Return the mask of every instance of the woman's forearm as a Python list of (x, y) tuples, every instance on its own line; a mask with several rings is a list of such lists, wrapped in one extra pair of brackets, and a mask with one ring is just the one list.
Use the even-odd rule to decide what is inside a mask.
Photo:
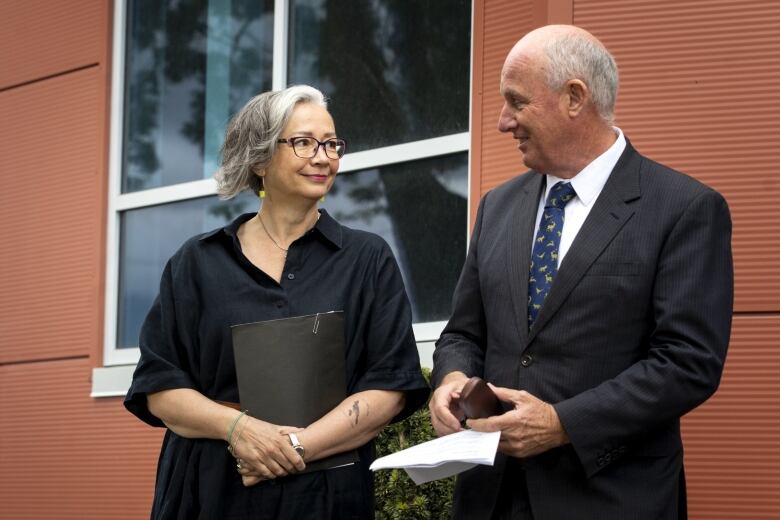
[(214, 402), (195, 390), (179, 388), (148, 394), (147, 399), (149, 411), (161, 420), (171, 430), (181, 437), (192, 438), (203, 438), (227, 440), (227, 436), (230, 426), (240, 413), (236, 410)]
[(348, 397), (329, 413), (296, 435), (305, 450), (305, 461), (317, 460), (338, 453), (359, 447), (371, 440), (403, 409), (405, 397), (402, 391), (369, 390), (354, 394)]
[(173, 389), (147, 395), (149, 411), (162, 420), (168, 428), (180, 436), (190, 438), (204, 438), (225, 440), (231, 443), (231, 453), (242, 462), (236, 469), (244, 468), (242, 475), (254, 474), (265, 479), (280, 477), (304, 469), (304, 463), (290, 445), (284, 433), (289, 428), (276, 425), (247, 416), (236, 410), (213, 401), (196, 391), (189, 389)]

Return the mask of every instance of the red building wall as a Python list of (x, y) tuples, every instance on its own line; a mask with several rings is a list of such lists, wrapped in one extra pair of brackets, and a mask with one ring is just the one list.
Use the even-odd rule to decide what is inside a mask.
[(101, 364), (107, 185), (109, 63), (112, 9), (110, 2), (95, 0), (11, 0), (0, 3), (0, 261), (0, 518), (106, 519), (148, 517), (160, 432), (147, 428), (124, 411), (119, 399), (90, 399), (92, 368)]

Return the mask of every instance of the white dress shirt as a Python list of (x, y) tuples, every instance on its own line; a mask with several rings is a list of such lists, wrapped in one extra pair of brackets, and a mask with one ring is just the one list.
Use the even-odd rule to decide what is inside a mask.
[[(617, 127), (613, 127), (617, 134), (617, 139), (607, 150), (574, 176), (570, 181), (576, 193), (576, 195), (565, 207), (564, 222), (558, 254), (558, 266), (559, 266), (586, 219), (626, 146), (626, 140), (621, 130)], [(546, 185), (539, 202), (534, 233), (535, 238), (542, 216), (545, 202), (550, 191), (557, 182), (569, 182), (569, 180), (546, 174)]]

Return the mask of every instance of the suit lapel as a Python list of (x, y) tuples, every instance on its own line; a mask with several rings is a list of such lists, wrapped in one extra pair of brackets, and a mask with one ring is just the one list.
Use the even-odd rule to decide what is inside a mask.
[(567, 297), (596, 259), (601, 254), (624, 224), (630, 219), (635, 210), (627, 203), (640, 197), (639, 183), (640, 157), (627, 140), (626, 148), (618, 162), (561, 264), (553, 284), (541, 310), (529, 333), (529, 343), (558, 310)]
[(544, 183), (544, 176), (537, 173), (531, 173), (528, 177), (528, 182), (523, 183), (516, 203), (512, 205), (509, 220), (509, 226), (507, 256), (510, 289), (514, 310), (515, 322), (522, 345), (526, 344), (528, 333), (528, 283), (531, 251), (537, 210)]

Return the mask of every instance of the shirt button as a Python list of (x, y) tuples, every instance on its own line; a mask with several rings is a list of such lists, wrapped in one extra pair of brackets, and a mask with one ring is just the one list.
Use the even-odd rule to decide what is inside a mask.
[(292, 273), (288, 273), (287, 277), (289, 280), (293, 280), (295, 279), (295, 275)]
[(276, 306), (279, 308), (283, 307), (285, 305), (285, 301), (283, 300), (277, 300), (276, 302)]
[(520, 361), (522, 366), (525, 367), (529, 367), (533, 362), (533, 358), (530, 354), (526, 354), (522, 356)]

